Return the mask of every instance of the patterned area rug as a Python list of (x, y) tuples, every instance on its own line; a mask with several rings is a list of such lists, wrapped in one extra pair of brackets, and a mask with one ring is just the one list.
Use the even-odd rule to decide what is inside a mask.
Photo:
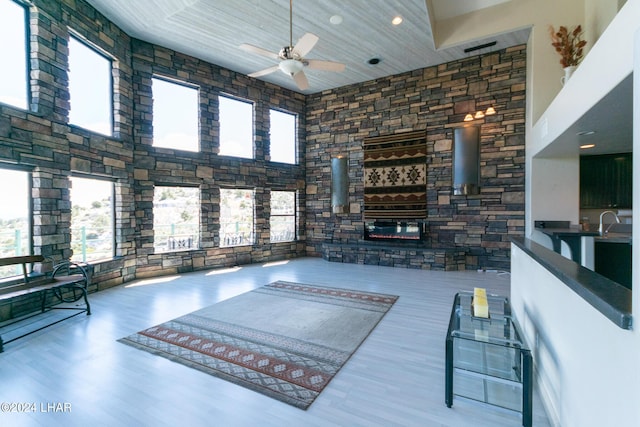
[(396, 301), (397, 296), (279, 281), (139, 332), (118, 341), (200, 370), (259, 392), (302, 409), (307, 409)]

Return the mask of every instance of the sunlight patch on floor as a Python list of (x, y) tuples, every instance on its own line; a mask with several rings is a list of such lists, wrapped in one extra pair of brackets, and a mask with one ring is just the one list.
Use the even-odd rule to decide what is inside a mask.
[(150, 279), (145, 279), (133, 282), (125, 286), (125, 288), (130, 288), (150, 285), (170, 282), (182, 278), (178, 275), (173, 276), (169, 276)]
[(243, 268), (239, 266), (235, 266), (235, 267), (219, 269), (214, 270), (207, 273), (206, 276), (224, 274), (236, 272), (242, 269)]

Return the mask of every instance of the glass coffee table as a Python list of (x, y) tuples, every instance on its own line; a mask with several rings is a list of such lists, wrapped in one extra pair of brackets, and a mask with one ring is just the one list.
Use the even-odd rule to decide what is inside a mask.
[(459, 292), (454, 299), (446, 341), (446, 365), (445, 402), (448, 407), (452, 407), (454, 395), (501, 407), (521, 413), (524, 427), (532, 426), (532, 357), (522, 338), (519, 326), (511, 314), (511, 308), (507, 298), (495, 295), (487, 295), (490, 317), (486, 318), (472, 316), (471, 307), (473, 292)]

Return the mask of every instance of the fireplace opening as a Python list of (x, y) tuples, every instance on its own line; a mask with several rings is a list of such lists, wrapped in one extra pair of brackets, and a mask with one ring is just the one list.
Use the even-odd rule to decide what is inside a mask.
[(424, 223), (417, 221), (393, 221), (386, 220), (382, 221), (373, 221), (365, 223), (365, 240), (400, 241), (411, 241), (416, 242), (423, 241), (425, 236)]

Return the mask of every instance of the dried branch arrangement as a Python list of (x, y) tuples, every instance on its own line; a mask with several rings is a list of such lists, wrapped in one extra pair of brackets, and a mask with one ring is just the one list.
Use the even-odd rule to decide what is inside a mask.
[(560, 62), (563, 68), (570, 66), (577, 66), (583, 58), (583, 49), (587, 42), (582, 40), (583, 32), (580, 24), (569, 31), (566, 26), (560, 26), (557, 32), (552, 26), (549, 27), (553, 48), (560, 54), (561, 58)]

